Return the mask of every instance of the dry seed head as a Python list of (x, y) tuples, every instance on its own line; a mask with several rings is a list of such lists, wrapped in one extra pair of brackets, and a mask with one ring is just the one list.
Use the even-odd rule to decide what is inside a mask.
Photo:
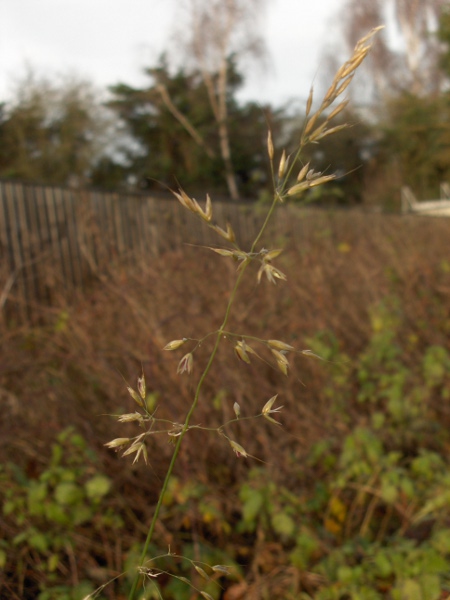
[(311, 142), (317, 139), (317, 136), (321, 134), (324, 130), (327, 127), (328, 123), (327, 121), (324, 121), (320, 126), (316, 128), (312, 134), (311, 133), (310, 140)]
[(309, 181), (321, 175), (321, 172), (315, 172), (314, 169), (310, 169), (307, 174), (305, 179)]
[(363, 44), (373, 37), (374, 35), (385, 28), (385, 25), (381, 25), (374, 28), (369, 32), (362, 38), (357, 42), (357, 47)]
[(304, 135), (306, 136), (311, 131), (315, 124), (320, 113), (321, 112), (316, 112), (309, 120), (304, 131)]
[(196, 212), (196, 208), (193, 200), (181, 189), (179, 189), (179, 192), (172, 192), (184, 207), (193, 212)]
[(241, 410), (239, 405), (236, 401), (233, 406), (234, 414), (235, 412), (236, 418), (240, 419), (239, 418), (241, 413)]
[(142, 376), (138, 378), (137, 383), (138, 391), (140, 395), (141, 399), (145, 401), (146, 395), (146, 384), (144, 374), (142, 374)]
[(167, 432), (170, 438), (173, 438), (178, 437), (182, 434), (183, 430), (183, 424), (173, 423), (173, 428)]
[(235, 252), (230, 250), (218, 248), (208, 247), (210, 249), (216, 253), (222, 256), (227, 257), (233, 257), (235, 256)]
[(272, 407), (277, 398), (278, 395), (275, 395), (266, 403), (262, 410), (262, 416), (271, 422), (272, 422), (278, 425), (281, 425), (281, 423), (270, 416), (270, 414), (279, 413), (283, 407), (283, 406), (278, 407), (274, 409), (272, 409)]
[(259, 270), (257, 276), (257, 280), (259, 284), (263, 273), (265, 273), (267, 278), (271, 283), (276, 284), (276, 279), (287, 280), (286, 276), (280, 270), (276, 268), (272, 265), (268, 263), (263, 263)]
[(234, 232), (230, 224), (228, 222), (227, 225), (227, 238), (232, 244), (236, 240)]
[(327, 122), (329, 122), (334, 118), (348, 106), (349, 100), (345, 100), (339, 104), (327, 117)]
[(311, 87), (308, 98), (306, 108), (306, 116), (308, 116), (310, 112), (312, 104), (313, 98), (313, 87)]
[(244, 260), (248, 259), (249, 255), (245, 252), (240, 250), (235, 250), (234, 253), (233, 252), (235, 258), (239, 260)]
[(287, 196), (292, 196), (297, 195), (310, 188), (310, 181), (305, 181), (292, 186), (287, 192)]
[(341, 79), (340, 74), (343, 69), (342, 65), (335, 76), (333, 81), (328, 90), (322, 102), (321, 109), (322, 110), (331, 104), (335, 100), (336, 96), (335, 92), (339, 81)]
[(269, 130), (268, 133), (267, 142), (268, 154), (270, 161), (273, 161), (274, 155), (274, 148), (273, 143), (271, 130)]
[(302, 353), (301, 354), (308, 356), (313, 356), (311, 357), (317, 358), (321, 360), (325, 360), (319, 355), (310, 350), (304, 350), (300, 352)]
[(113, 448), (112, 449), (121, 447), (128, 444), (131, 440), (130, 438), (117, 438), (105, 444), (104, 445), (109, 448)]
[(269, 262), (274, 259), (278, 257), (283, 251), (283, 249), (275, 249), (266, 253), (263, 260), (265, 261), (263, 262)]
[(314, 138), (316, 139), (314, 140), (318, 141), (330, 135), (332, 135), (340, 131), (348, 128), (350, 126), (346, 123), (340, 125), (324, 131), (318, 136)]
[(206, 220), (209, 222), (211, 221), (212, 217), (212, 202), (210, 197), (208, 193), (206, 196), (205, 216)]
[(336, 97), (337, 97), (343, 93), (347, 88), (350, 84), (353, 78), (353, 74), (352, 74), (340, 85), (336, 91)]
[(192, 198), (192, 202), (194, 206), (194, 212), (195, 212), (200, 215), (203, 213), (203, 212), (200, 206), (195, 198)]
[(250, 261), (250, 256), (249, 258), (248, 256), (244, 259), (239, 258), (240, 261), (241, 259), (241, 264), (238, 266), (237, 271), (238, 272), (240, 272)]
[(232, 440), (228, 440), (233, 450), (239, 458), (240, 457), (242, 456), (247, 458), (248, 454), (242, 446), (236, 442)]
[(214, 599), (211, 595), (204, 591), (200, 591), (201, 596), (207, 600), (214, 600)]
[[(126, 456), (135, 453), (138, 455), (142, 453), (142, 446), (146, 445), (141, 442), (136, 440), (133, 443), (123, 454), (123, 456)], [(138, 440), (139, 440), (141, 436), (139, 436)]]
[(146, 443), (141, 443), (134, 446), (134, 445), (128, 449), (128, 450), (123, 453), (123, 456), (136, 452), (136, 454), (132, 464), (136, 464), (142, 454), (144, 461), (147, 465), (148, 458), (147, 451), (145, 444)]
[(118, 421), (121, 422), (129, 422), (138, 421), (143, 422), (143, 417), (140, 413), (134, 412), (135, 413), (130, 413), (124, 414), (118, 417)]
[(193, 354), (191, 353), (187, 353), (180, 361), (177, 370), (177, 374), (182, 374), (186, 371), (189, 375), (192, 371), (193, 365)]
[(210, 579), (206, 572), (202, 568), (197, 565), (194, 564), (194, 567), (197, 572), (198, 572), (201, 577), (207, 580), (209, 580)]
[(193, 201), (197, 213), (205, 222), (210, 222), (212, 218), (212, 205), (211, 200), (208, 194), (207, 194), (205, 210), (204, 211), (195, 199), (193, 199)]
[(363, 61), (366, 57), (370, 47), (363, 47), (357, 55), (355, 55), (348, 66), (344, 70), (341, 76), (342, 80), (343, 79), (354, 72)]
[(231, 573), (231, 567), (224, 565), (215, 565), (211, 567), (214, 572), (219, 573), (225, 575), (230, 575)]
[(336, 179), (336, 175), (321, 176), (317, 177), (321, 173), (315, 173), (317, 178), (297, 184), (290, 188), (287, 192), (288, 196), (293, 196), (299, 194), (304, 191), (310, 188), (318, 186), (330, 181)]
[(299, 182), (300, 182), (304, 179), (306, 175), (309, 170), (310, 162), (309, 162), (303, 166), (298, 175), (297, 180)]
[(187, 340), (186, 338), (182, 338), (184, 339), (174, 340), (168, 343), (163, 349), (163, 350), (170, 351), (175, 350), (182, 346)]
[(289, 362), (282, 352), (278, 351), (279, 350), (272, 349), (271, 351), (274, 356), (276, 360), (277, 365), (279, 369), (283, 374), (287, 375), (289, 364)]
[(127, 387), (127, 391), (128, 391), (130, 395), (140, 407), (143, 407), (144, 406), (143, 401), (138, 393), (130, 387)]
[(232, 243), (235, 241), (235, 236), (230, 224), (228, 222), (227, 227), (227, 231), (223, 230), (220, 226), (216, 225), (210, 225), (211, 228), (217, 232), (220, 236), (229, 241)]
[(284, 149), (280, 160), (278, 171), (278, 176), (281, 180), (284, 175), (288, 165), (289, 161), (290, 160), (286, 157), (286, 153)]
[(248, 355), (248, 353), (255, 354), (254, 350), (246, 344), (245, 340), (241, 340), (243, 341), (238, 341), (234, 348), (235, 353), (238, 358), (244, 362), (248, 364), (250, 364), (250, 359)]
[(318, 178), (308, 183), (310, 187), (315, 187), (336, 179), (336, 174), (331, 174), (333, 175), (323, 176)]
[(262, 414), (264, 415), (269, 413), (272, 407), (278, 396), (278, 394), (276, 394), (276, 395), (269, 399), (264, 406), (262, 410)]
[(267, 343), (271, 349), (274, 349), (282, 351), (293, 351), (294, 347), (279, 340), (268, 340)]

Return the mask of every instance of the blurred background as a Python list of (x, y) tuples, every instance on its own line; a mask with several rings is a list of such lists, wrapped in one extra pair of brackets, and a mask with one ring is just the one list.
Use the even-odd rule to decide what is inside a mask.
[[(203, 591), (216, 600), (443, 600), (450, 596), (450, 220), (446, 217), (450, 163), (450, 8), (444, 0), (150, 0), (2, 1), (0, 13), (0, 599), (80, 600), (99, 588), (98, 599), (125, 599), (172, 452), (167, 434), (148, 439), (149, 466), (104, 448), (109, 440), (142, 432), (134, 423), (118, 423), (115, 416), (138, 409), (125, 388), (145, 373), (148, 408), (169, 422), (182, 422), (210, 348), (207, 340), (196, 352), (193, 375), (176, 375), (181, 352), (161, 352), (170, 339), (200, 338), (218, 327), (235, 277), (235, 264), (205, 249), (221, 243), (169, 194), (180, 185), (202, 203), (209, 192), (218, 225), (231, 224), (241, 247), (247, 250), (264, 220), (273, 191), (266, 132), (272, 130), (276, 159), (296, 149), (305, 123), (305, 107), (312, 85), (314, 111), (358, 39), (383, 23), (371, 53), (348, 88), (348, 104), (335, 123), (352, 125), (306, 149), (301, 161), (338, 179), (279, 209), (261, 243), (267, 248), (285, 248), (276, 263), (288, 278), (275, 287), (250, 270), (237, 298), (229, 330), (264, 340), (279, 339), (310, 355), (289, 354), (290, 372), (286, 378), (255, 341), (263, 360), (237, 361), (232, 345), (224, 342), (204, 389), (194, 421), (215, 429), (232, 418), (235, 401), (245, 417), (259, 414), (269, 398), (278, 393), (281, 427), (258, 418), (230, 424), (226, 433), (256, 459), (236, 457), (227, 441), (212, 431), (193, 430), (187, 435), (149, 553), (149, 560), (170, 550), (178, 555), (148, 564), (162, 573), (139, 590), (141, 599), (191, 600)], [(207, 565), (232, 566), (229, 578)], [(196, 560), (210, 576), (206, 581), (191, 562)]]
[[(337, 67), (348, 56), (357, 39), (374, 26), (385, 25), (370, 59), (350, 89), (350, 103), (342, 118), (355, 126), (313, 152), (317, 165), (341, 174), (339, 181), (324, 193), (338, 204), (373, 204), (392, 209), (399, 207), (399, 188), (407, 184), (420, 199), (439, 197), (440, 184), (446, 181), (448, 166), (447, 96), (448, 76), (448, 4), (442, 0), (355, 2), (340, 0), (319, 0), (313, 4), (294, 0), (250, 1), (243, 6), (210, 5), (207, 11), (201, 0), (112, 2), (15, 2), (4, 0), (1, 9), (0, 66), (1, 136), (0, 177), (40, 183), (87, 186), (104, 189), (164, 189), (178, 179), (196, 190), (204, 187), (233, 198), (259, 199), (271, 188), (267, 162), (260, 146), (270, 124), (278, 148), (294, 148), (312, 84), (317, 98), (325, 92)], [(217, 125), (221, 121), (225, 128), (230, 163), (224, 165), (223, 133)], [(218, 114), (219, 97), (226, 96), (225, 116)]]

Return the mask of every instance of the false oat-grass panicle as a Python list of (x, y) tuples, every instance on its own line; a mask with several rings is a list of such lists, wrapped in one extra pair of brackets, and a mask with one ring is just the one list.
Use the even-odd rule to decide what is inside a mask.
[[(303, 152), (305, 147), (339, 131), (349, 125), (332, 126), (333, 119), (343, 111), (349, 102), (343, 99), (331, 112), (327, 112), (336, 100), (341, 98), (370, 49), (372, 38), (380, 28), (376, 28), (358, 42), (351, 57), (340, 67), (318, 109), (311, 115), (313, 100), (313, 88), (309, 95), (306, 108), (306, 124), (301, 134), (298, 147), (293, 157), (289, 156), (283, 151), (276, 167), (274, 142), (270, 130), (267, 139), (267, 149), (273, 180), (273, 199), (262, 226), (248, 251), (240, 248), (233, 229), (228, 222), (222, 227), (213, 221), (213, 204), (208, 194), (204, 207), (182, 189), (172, 192), (178, 201), (227, 243), (227, 247), (208, 247), (215, 253), (237, 263), (236, 277), (224, 309), (223, 320), (219, 327), (198, 340), (183, 337), (170, 341), (163, 349), (167, 351), (176, 351), (187, 344), (191, 346), (178, 363), (177, 374), (193, 375), (195, 350), (208, 338), (212, 347), (205, 365), (201, 366), (192, 401), (181, 422), (159, 419), (149, 411), (146, 400), (146, 386), (143, 374), (138, 380), (137, 391), (128, 386), (128, 392), (138, 406), (138, 411), (119, 417), (120, 422), (134, 422), (146, 430), (133, 438), (125, 437), (113, 440), (107, 444), (110, 448), (123, 451), (123, 455), (134, 455), (134, 463), (140, 458), (148, 460), (145, 442), (149, 435), (166, 434), (174, 445), (173, 454), (165, 476), (136, 571), (129, 596), (130, 600), (135, 599), (139, 582), (154, 577), (154, 570), (146, 571), (147, 554), (164, 499), (184, 437), (191, 429), (201, 429), (218, 434), (226, 439), (232, 451), (240, 458), (253, 458), (239, 442), (229, 437), (227, 432), (234, 422), (261, 417), (276, 425), (282, 425), (271, 415), (277, 415), (282, 407), (272, 408), (279, 395), (275, 395), (264, 404), (261, 414), (247, 417), (242, 415), (241, 407), (236, 401), (233, 406), (235, 418), (218, 427), (207, 427), (191, 424), (206, 379), (215, 360), (219, 346), (223, 340), (233, 339), (234, 353), (241, 363), (250, 363), (253, 358), (264, 360), (248, 342), (263, 344), (269, 353), (272, 366), (287, 376), (290, 364), (287, 354), (294, 353), (315, 356), (310, 350), (298, 350), (284, 341), (272, 339), (262, 340), (249, 335), (226, 331), (235, 299), (244, 275), (250, 265), (255, 262), (259, 264), (256, 279), (260, 284), (263, 274), (272, 284), (286, 280), (286, 275), (271, 263), (281, 254), (282, 249), (267, 249), (259, 245), (277, 204), (293, 197), (302, 195), (311, 188), (322, 185), (335, 179), (335, 175), (316, 172), (310, 163), (301, 164)], [(299, 162), (301, 166), (294, 183), (292, 178)], [(204, 598), (210, 597), (205, 591), (198, 590)]]
[[(300, 161), (305, 147), (310, 144), (316, 144), (325, 138), (349, 127), (348, 122), (333, 126), (333, 120), (344, 111), (350, 101), (342, 96), (350, 84), (358, 68), (367, 56), (372, 46), (372, 39), (384, 26), (380, 26), (373, 29), (356, 44), (352, 55), (338, 70), (317, 110), (311, 115), (314, 95), (313, 87), (311, 87), (306, 107), (306, 116), (305, 125), (300, 137), (300, 142), (292, 161), (283, 149), (283, 151), (278, 165), (277, 178), (274, 177), (274, 167), (272, 169), (277, 199), (282, 202), (287, 198), (301, 195), (309, 189), (328, 183), (336, 178), (336, 174), (324, 174), (316, 171), (311, 167), (309, 162), (301, 166), (294, 184), (289, 183), (296, 164)], [(274, 150), (272, 137), (269, 133), (268, 142), (268, 153), (272, 164), (273, 162)], [(336, 101), (340, 101), (331, 111), (327, 112)]]

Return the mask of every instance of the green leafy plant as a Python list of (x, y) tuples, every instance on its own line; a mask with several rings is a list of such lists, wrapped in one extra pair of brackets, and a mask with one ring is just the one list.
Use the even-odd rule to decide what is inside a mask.
[[(122, 527), (122, 520), (111, 508), (105, 509), (104, 505), (111, 488), (111, 481), (100, 469), (95, 456), (88, 448), (84, 439), (72, 429), (68, 429), (59, 434), (51, 449), (51, 457), (47, 468), (36, 477), (30, 476), (13, 463), (4, 465), (0, 471), (2, 510), (14, 532), (10, 540), (5, 540), (0, 549), (0, 566), (7, 571), (11, 559), (17, 560), (17, 576), (29, 592), (35, 585), (42, 590), (37, 596), (40, 600), (49, 600), (55, 598), (59, 600), (76, 600), (93, 591), (92, 583), (85, 581), (76, 581), (76, 554), (79, 543), (78, 534), (82, 527), (92, 528), (100, 534), (119, 532)], [(64, 573), (71, 573), (72, 584), (64, 583)]]
[[(322, 519), (316, 521), (315, 530), (319, 537), (321, 553), (312, 560), (303, 562), (304, 567), (323, 577), (323, 581), (314, 597), (320, 600), (403, 598), (416, 598), (420, 600), (438, 600), (449, 586), (450, 558), (448, 542), (448, 517), (450, 505), (450, 478), (446, 453), (447, 433), (435, 420), (434, 411), (447, 392), (449, 379), (448, 350), (439, 346), (424, 347), (418, 369), (412, 370), (408, 362), (407, 341), (402, 337), (403, 315), (400, 303), (394, 298), (387, 298), (384, 302), (371, 308), (372, 334), (359, 356), (339, 372), (338, 385), (333, 385), (335, 406), (358, 409), (359, 414), (356, 423), (340, 444), (334, 444), (335, 458), (330, 463), (330, 451), (334, 443), (321, 442), (311, 454), (315, 469), (322, 473), (322, 483), (325, 487), (325, 505)], [(323, 336), (311, 341), (312, 348), (327, 355)], [(329, 351), (339, 364), (339, 354), (329, 344)]]

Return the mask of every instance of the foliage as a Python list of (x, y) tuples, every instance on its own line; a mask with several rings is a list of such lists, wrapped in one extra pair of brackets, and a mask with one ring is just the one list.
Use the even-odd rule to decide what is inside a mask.
[[(439, 66), (439, 44), (436, 34), (436, 29), (447, 4), (445, 0), (422, 0), (418, 2), (409, 2), (402, 0), (378, 0), (373, 2), (354, 0), (346, 0), (345, 4), (340, 10), (339, 28), (342, 38), (339, 43), (340, 48), (351, 48), (359, 37), (370, 28), (385, 24), (386, 28), (369, 60), (364, 76), (351, 92), (359, 104), (366, 103), (374, 104), (390, 95), (396, 95), (407, 89), (419, 96), (439, 93), (444, 87), (444, 81)], [(329, 50), (329, 60), (334, 64), (340, 55), (339, 49), (333, 48)]]
[[(266, 298), (264, 280), (258, 287), (250, 280), (237, 301), (238, 326), (250, 329), (260, 338), (269, 330), (278, 339), (290, 332), (290, 344), (301, 342), (329, 362), (300, 358), (292, 362), (292, 376), (284, 379), (282, 399), (288, 418), (281, 414), (282, 429), (250, 420), (235, 423), (232, 430), (264, 464), (237, 459), (220, 438), (192, 431), (166, 499), (151, 556), (167, 550), (207, 563), (234, 565), (235, 578), (219, 580), (229, 595), (240, 590), (259, 598), (315, 597), (320, 589), (339, 588), (338, 567), (364, 568), (353, 588), (362, 587), (361, 578), (379, 582), (370, 570), (373, 553), (386, 553), (391, 545), (406, 563), (414, 545), (416, 554), (437, 546), (438, 524), (431, 537), (417, 545), (417, 528), (401, 533), (401, 515), (394, 510), (384, 539), (371, 543), (390, 505), (383, 499), (369, 521), (366, 540), (359, 535), (371, 496), (367, 493), (354, 515), (349, 533), (344, 532), (356, 491), (366, 480), (351, 473), (351, 450), (360, 465), (372, 443), (383, 468), (373, 487), (378, 492), (388, 483), (399, 490), (395, 504), (401, 503), (405, 479), (417, 486), (421, 506), (446, 477), (442, 464), (448, 465), (448, 372), (450, 309), (449, 221), (444, 220), (318, 210), (300, 211), (287, 206), (273, 234), (278, 244), (287, 242), (289, 247), (279, 260), (290, 279), (282, 292)], [(92, 449), (111, 437), (110, 415), (134, 411), (134, 399), (116, 391), (143, 366), (148, 376), (148, 403), (161, 419), (185, 410), (190, 392), (190, 380), (173, 376), (178, 360), (163, 360), (159, 349), (182, 329), (188, 333), (207, 329), (216, 318), (235, 268), (188, 247), (183, 250), (183, 269), (178, 249), (150, 262), (147, 257), (125, 270), (117, 266), (75, 303), (50, 311), (42, 307), (42, 321), (26, 328), (4, 322), (0, 344), (2, 417), (0, 421), (1, 463), (15, 462), (30, 483), (49, 468), (54, 433), (73, 423)], [(93, 473), (108, 474), (114, 490), (102, 499), (99, 512), (118, 511), (126, 525), (111, 529), (104, 543), (91, 524), (77, 526), (75, 551), (79, 581), (90, 581), (91, 588), (136, 565), (139, 555), (134, 531), (151, 518), (171, 448), (170, 444), (149, 444), (150, 467), (128, 464), (100, 447)], [(236, 370), (236, 358), (226, 349), (205, 393), (206, 400), (196, 423), (220, 423), (231, 414), (236, 398), (244, 416), (253, 414), (279, 383), (272, 368), (254, 362)], [(199, 584), (202, 578), (191, 564), (167, 556), (158, 567)], [(0, 575), (0, 596), (27, 598), (11, 567)], [(171, 579), (163, 574), (156, 580), (165, 598), (187, 593), (188, 585), (178, 580), (166, 591)], [(20, 531), (16, 512), (0, 519), (2, 538), (9, 541)], [(415, 418), (402, 427), (402, 389), (412, 406)], [(57, 583), (47, 580), (46, 571), (28, 570), (40, 579), (41, 590), (55, 589)], [(18, 549), (9, 547), (6, 558), (15, 569)], [(400, 459), (389, 463), (385, 457), (402, 447)], [(109, 598), (119, 598), (125, 583), (117, 584)], [(415, 475), (421, 457), (432, 466)], [(449, 507), (432, 509), (443, 522)], [(424, 514), (421, 536), (426, 535), (431, 521)], [(30, 582), (29, 598), (36, 598), (38, 587)], [(60, 576), (66, 588), (72, 586), (66, 572)], [(264, 503), (259, 513), (251, 512), (251, 503), (259, 504)], [(178, 309), (179, 297), (187, 299), (182, 313)], [(114, 548), (114, 560), (105, 552)], [(400, 566), (395, 579), (403, 578)], [(328, 582), (322, 572), (332, 573)]]
[[(150, 85), (142, 89), (133, 88), (125, 84), (117, 84), (111, 88), (113, 98), (109, 105), (127, 126), (138, 147), (123, 148), (130, 165), (127, 170), (148, 186), (157, 188), (161, 184), (174, 187), (176, 180), (200, 190), (206, 187), (211, 191), (226, 192), (219, 138), (206, 87), (199, 70), (188, 71), (182, 66), (173, 75), (163, 57), (158, 66), (145, 70), (150, 79)], [(246, 194), (258, 194), (258, 184), (265, 183), (268, 175), (265, 159), (258, 150), (265, 140), (267, 126), (263, 109), (255, 103), (248, 103), (240, 106), (235, 97), (243, 77), (237, 72), (234, 60), (229, 59), (226, 100), (231, 149), (241, 190)]]
[(103, 150), (104, 137), (108, 126), (108, 119), (97, 98), (97, 93), (89, 83), (73, 79), (51, 82), (45, 79), (38, 79), (30, 73), (26, 78), (18, 83), (14, 98), (9, 102), (3, 104), (0, 119), (0, 176), (32, 182), (67, 185), (82, 185), (88, 180), (94, 165)]
[[(83, 542), (80, 531), (89, 529), (106, 538), (119, 532), (123, 525), (121, 517), (106, 505), (106, 500), (111, 487), (111, 481), (101, 470), (94, 454), (89, 449), (81, 436), (70, 428), (58, 435), (51, 448), (51, 456), (45, 469), (39, 474), (29, 474), (13, 462), (5, 464), (0, 471), (2, 509), (3, 517), (8, 520), (8, 529), (3, 531), (3, 540), (0, 552), (0, 566), (5, 573), (15, 570), (14, 576), (24, 599), (34, 597), (40, 600), (78, 600), (93, 591), (92, 583), (77, 580), (76, 569), (76, 551)], [(67, 584), (67, 573), (70, 573), (71, 583)]]
[[(351, 205), (360, 204), (363, 199), (363, 186), (368, 170), (368, 165), (376, 150), (374, 139), (375, 131), (354, 112), (348, 108), (336, 118), (336, 125), (349, 125), (335, 135), (328, 138), (324, 138), (319, 145), (312, 146), (306, 149), (304, 155), (305, 160), (313, 161), (317, 169), (325, 173), (329, 172), (331, 164), (337, 177), (333, 184), (312, 190), (301, 200), (303, 202), (329, 206), (338, 205)], [(289, 134), (288, 149), (294, 148), (299, 129), (305, 125), (300, 115), (284, 115), (283, 121), (285, 130)]]
[(449, 6), (445, 6), (442, 12), (441, 17), (439, 23), (438, 35), (439, 39), (443, 45), (441, 56), (441, 67), (447, 77), (450, 77), (450, 11), (448, 7)]
[(381, 143), (380, 154), (385, 157), (385, 161), (395, 161), (403, 184), (408, 185), (422, 198), (432, 198), (439, 197), (439, 184), (450, 177), (450, 142), (449, 115), (450, 107), (448, 97), (444, 95), (435, 97), (431, 96), (420, 97), (409, 93), (404, 93), (391, 100), (387, 107), (384, 123), (384, 135)]

